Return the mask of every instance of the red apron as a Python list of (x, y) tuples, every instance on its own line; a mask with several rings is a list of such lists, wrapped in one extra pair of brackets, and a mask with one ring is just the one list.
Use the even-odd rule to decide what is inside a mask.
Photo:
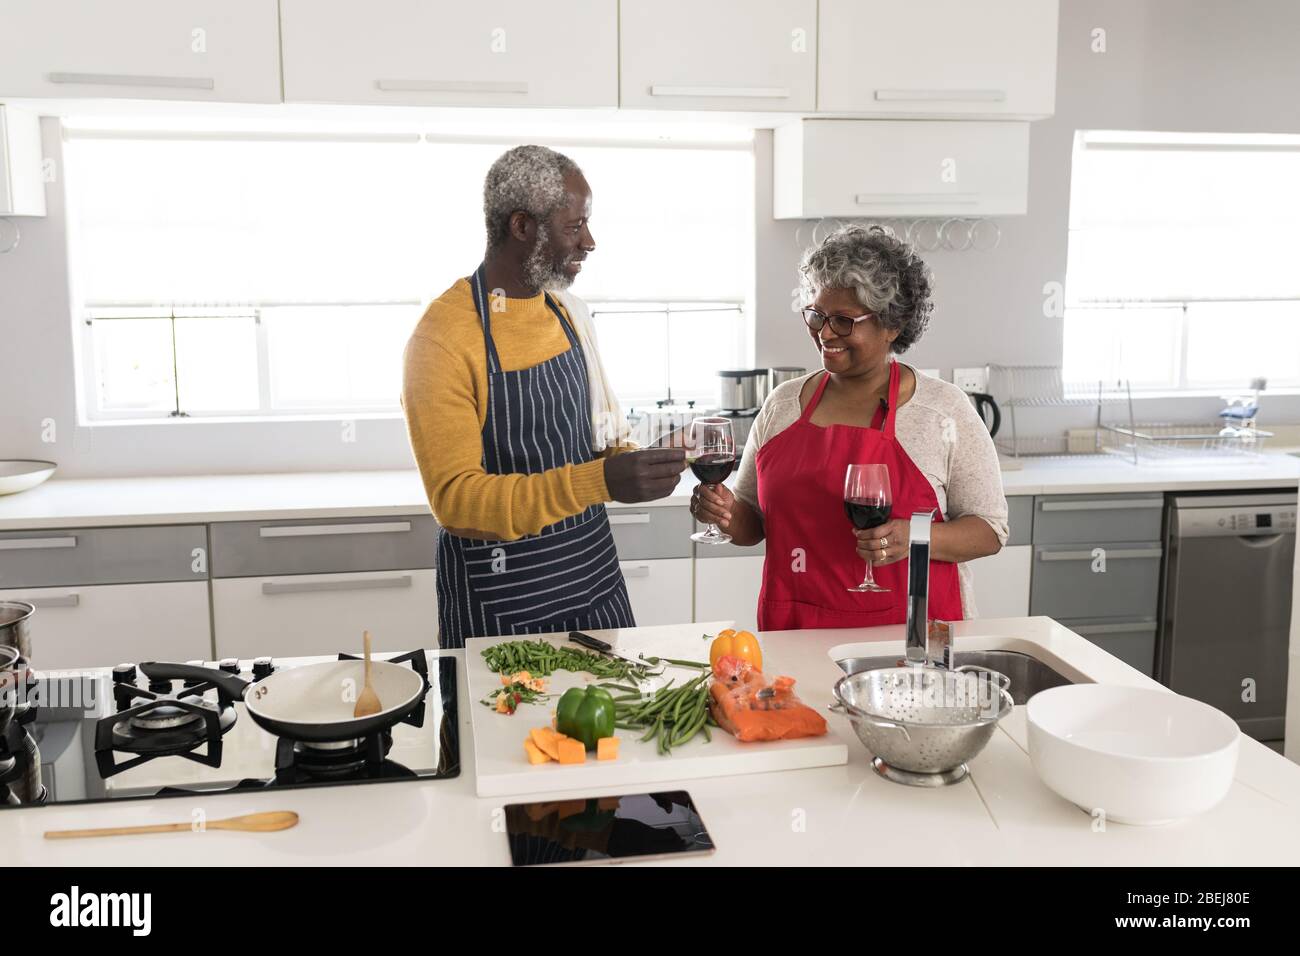
[[(933, 511), (935, 524), (943, 521), (934, 489), (895, 439), (895, 420), (900, 377), (898, 362), (891, 360), (887, 408), (882, 416), (878, 409), (872, 428), (837, 424), (821, 427), (810, 422), (830, 378), (826, 373), (798, 421), (763, 444), (756, 456), (758, 499), (764, 518), (766, 551), (757, 622), (760, 631), (874, 626), (906, 622), (907, 558), (873, 569), (876, 583), (891, 589), (887, 594), (848, 591), (862, 580), (866, 568), (843, 503), (844, 478), (849, 464), (884, 463), (888, 467), (893, 497), (890, 519), (909, 518), (916, 511)], [(931, 560), (929, 575), (929, 618), (958, 621), (963, 617), (957, 564)]]

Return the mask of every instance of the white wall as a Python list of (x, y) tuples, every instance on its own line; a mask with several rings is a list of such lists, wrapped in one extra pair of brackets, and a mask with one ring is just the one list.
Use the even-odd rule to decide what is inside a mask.
[[(928, 257), (936, 275), (936, 314), (931, 330), (907, 358), (917, 366), (945, 368), (986, 363), (1059, 363), (1061, 356), (1061, 321), (1043, 316), (1043, 285), (1064, 279), (1072, 134), (1079, 128), (1300, 133), (1300, 3), (1288, 0), (1062, 0), (1056, 116), (1031, 130), (1029, 215), (1001, 221), (1002, 243), (994, 252), (932, 253)], [(48, 217), (20, 220), (22, 244), (0, 259), (0, 457), (50, 458), (60, 463), (63, 477), (405, 467), (412, 462), (401, 420), (359, 420), (350, 444), (338, 422), (218, 423), (191, 421), (154, 425), (76, 426), (65, 205), (61, 179), (47, 187)], [(810, 365), (816, 358), (789, 303), (800, 251), (796, 223), (771, 220), (771, 133), (759, 132), (756, 149), (756, 360), (759, 365)], [(1220, 404), (1211, 398), (1148, 403), (1140, 414), (1147, 419), (1212, 419)], [(1300, 421), (1300, 397), (1266, 397), (1263, 422)], [(60, 169), (58, 124), (45, 120), (45, 152)], [(1225, 346), (1265, 348), (1245, 334), (1225, 335)], [(1106, 29), (1107, 52), (1090, 51), (1092, 29)], [(54, 420), (56, 442), (42, 442), (45, 420)]]

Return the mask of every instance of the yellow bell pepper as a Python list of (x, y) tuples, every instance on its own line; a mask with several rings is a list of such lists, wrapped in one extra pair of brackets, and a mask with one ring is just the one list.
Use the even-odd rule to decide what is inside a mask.
[(743, 630), (738, 632), (730, 628), (720, 632), (711, 644), (709, 659), (711, 666), (715, 665), (720, 658), (726, 656), (735, 656), (750, 663), (756, 670), (762, 671), (762, 652), (761, 647), (755, 635), (748, 631)]

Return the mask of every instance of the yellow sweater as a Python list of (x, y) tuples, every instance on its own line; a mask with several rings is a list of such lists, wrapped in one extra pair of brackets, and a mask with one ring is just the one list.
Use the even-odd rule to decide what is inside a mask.
[[(488, 409), (487, 374), (484, 338), (469, 283), (463, 278), (430, 304), (409, 340), (404, 353), (403, 404), (410, 440), (432, 512), (443, 527), (471, 537), (517, 539), (610, 498), (605, 484), (603, 457), (581, 465), (568, 464), (539, 474), (488, 475), (482, 469), (482, 433)], [(527, 299), (505, 299), (505, 310), (491, 313), (491, 330), (503, 371), (516, 371), (534, 366), (566, 351), (570, 345), (560, 324), (540, 294)]]

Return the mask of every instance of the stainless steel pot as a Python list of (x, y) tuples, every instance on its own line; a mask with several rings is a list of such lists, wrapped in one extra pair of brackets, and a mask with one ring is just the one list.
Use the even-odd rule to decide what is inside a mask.
[(19, 601), (0, 601), (0, 646), (15, 647), (22, 657), (31, 663), (32, 655), (29, 621), (36, 609), (34, 605)]
[(799, 367), (773, 367), (768, 370), (769, 380), (769, 393), (785, 382), (800, 378), (806, 374), (806, 369)]
[(719, 407), (724, 411), (740, 411), (761, 406), (759, 391), (759, 380), (767, 378), (767, 370), (749, 369), (745, 370), (724, 370), (719, 372)]
[(985, 747), (999, 721), (1014, 708), (1006, 676), (983, 669), (962, 668), (954, 671), (941, 668), (908, 666), (871, 670), (845, 676), (835, 684), (832, 711), (848, 717), (860, 741), (873, 755), (873, 766), (883, 777), (914, 786), (941, 786), (961, 780), (969, 772), (966, 763)]

